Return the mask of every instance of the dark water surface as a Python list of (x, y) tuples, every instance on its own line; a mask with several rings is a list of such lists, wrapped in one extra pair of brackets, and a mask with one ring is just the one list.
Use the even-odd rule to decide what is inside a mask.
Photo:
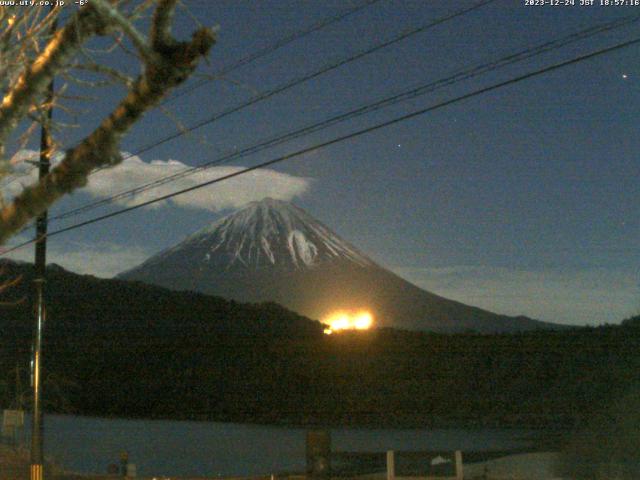
[[(118, 464), (121, 451), (129, 452), (130, 462), (136, 465), (138, 476), (208, 476), (253, 475), (305, 470), (305, 429), (228, 423), (107, 419), (59, 415), (46, 415), (45, 420), (45, 453), (70, 470), (82, 473), (105, 473), (109, 464)], [(491, 429), (384, 429), (339, 428), (331, 429), (332, 447), (335, 451), (438, 450), (484, 451), (526, 447), (531, 432), (523, 430)]]

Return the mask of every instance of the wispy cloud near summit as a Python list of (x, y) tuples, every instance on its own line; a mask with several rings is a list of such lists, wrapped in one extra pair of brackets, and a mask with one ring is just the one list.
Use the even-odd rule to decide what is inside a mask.
[[(249, 202), (268, 197), (284, 200), (290, 200), (295, 197), (303, 195), (310, 187), (311, 179), (295, 176), (269, 169), (260, 169), (217, 184), (174, 197), (169, 201), (178, 207), (201, 209), (217, 212), (226, 209), (237, 208)], [(101, 171), (91, 177), (86, 191), (95, 197), (106, 197), (186, 170), (189, 166), (177, 160), (156, 160), (146, 162), (134, 155), (115, 168)], [(117, 200), (118, 203), (128, 206), (146, 201), (208, 181), (241, 171), (245, 167), (233, 166), (218, 166), (199, 171), (130, 197)]]
[[(288, 201), (307, 192), (311, 184), (311, 179), (287, 174), (271, 169), (259, 169), (226, 181), (174, 197), (166, 202), (155, 203), (150, 208), (158, 208), (170, 202), (174, 206), (218, 212), (222, 210), (237, 208), (247, 203), (268, 197)], [(88, 185), (81, 191), (97, 198), (104, 198), (183, 172), (192, 167), (178, 160), (154, 160), (146, 162), (137, 156), (126, 158), (129, 154), (123, 153), (126, 159), (117, 166), (99, 171), (90, 176)], [(127, 196), (117, 199), (114, 203), (123, 206), (130, 206), (205, 182), (241, 171), (245, 167), (237, 166), (219, 166), (200, 170), (132, 196)], [(25, 150), (16, 154), (15, 174), (20, 176), (18, 181), (13, 182), (2, 190), (6, 198), (10, 198), (21, 190), (22, 186), (35, 182), (38, 170), (22, 160), (37, 160), (37, 152)]]

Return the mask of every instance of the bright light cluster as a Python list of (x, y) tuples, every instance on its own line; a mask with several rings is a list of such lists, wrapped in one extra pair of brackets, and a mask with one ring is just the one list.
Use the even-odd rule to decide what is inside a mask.
[(323, 320), (324, 323), (330, 326), (324, 330), (325, 334), (329, 335), (342, 330), (365, 330), (371, 328), (373, 321), (373, 317), (371, 313), (365, 310), (360, 310), (355, 312), (345, 311), (340, 311), (333, 313)]

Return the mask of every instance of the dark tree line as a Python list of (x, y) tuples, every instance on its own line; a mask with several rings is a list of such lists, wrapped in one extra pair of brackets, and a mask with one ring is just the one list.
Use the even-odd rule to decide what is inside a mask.
[[(187, 292), (175, 292), (140, 284), (78, 276), (53, 268), (49, 273), (49, 319), (45, 336), (46, 369), (64, 388), (65, 406), (50, 398), (49, 409), (104, 416), (199, 419), (308, 424), (408, 425), (415, 426), (516, 426), (581, 425), (604, 407), (633, 389), (640, 365), (640, 331), (635, 320), (628, 320), (624, 325), (499, 335), (460, 334), (448, 335), (385, 330), (325, 336), (320, 325), (273, 304), (247, 305)], [(14, 394), (11, 374), (17, 364), (28, 365), (31, 331), (29, 299), (20, 304), (0, 307), (0, 366), (5, 382), (0, 384), (1, 401), (7, 404)], [(29, 278), (26, 270), (22, 284), (6, 294), (17, 299), (26, 294)]]

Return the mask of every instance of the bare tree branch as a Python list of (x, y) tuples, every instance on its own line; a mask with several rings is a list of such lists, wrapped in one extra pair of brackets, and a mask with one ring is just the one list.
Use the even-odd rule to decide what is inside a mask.
[[(61, 162), (46, 176), (35, 184), (24, 189), (11, 203), (0, 210), (0, 243), (4, 243), (14, 233), (64, 195), (86, 185), (88, 176), (96, 168), (119, 164), (122, 160), (119, 146), (122, 138), (147, 110), (158, 104), (168, 91), (185, 81), (194, 71), (200, 59), (206, 56), (215, 42), (214, 31), (205, 27), (195, 31), (190, 41), (180, 42), (171, 37), (171, 26), (176, 0), (158, 0), (150, 34), (150, 40), (131, 39), (139, 50), (143, 43), (150, 46), (151, 53), (142, 53), (144, 69), (119, 104), (94, 131), (75, 147), (67, 152)], [(14, 89), (6, 96), (0, 108), (0, 145), (62, 66), (90, 35), (106, 33), (113, 28), (122, 29), (124, 17), (110, 14), (105, 18), (106, 9), (111, 7), (102, 0), (96, 0), (91, 4), (98, 7), (81, 9), (77, 17), (56, 34), (39, 57), (25, 72)], [(125, 32), (129, 37), (133, 30), (129, 28)]]
[(151, 32), (150, 36), (153, 49), (157, 51), (161, 51), (165, 48), (172, 48), (174, 41), (171, 35), (171, 25), (176, 6), (178, 0), (159, 0), (159, 4), (155, 11), (153, 19)]
[(104, 0), (92, 0), (92, 6), (98, 10), (102, 16), (109, 22), (114, 24), (126, 34), (131, 40), (140, 53), (141, 57), (148, 63), (154, 63), (156, 54), (148, 44), (146, 37), (142, 33), (137, 30), (135, 26), (116, 9), (112, 7), (110, 3)]
[(81, 44), (94, 34), (106, 28), (94, 9), (83, 7), (67, 25), (58, 31), (35, 61), (20, 75), (16, 84), (9, 91), (0, 105), (0, 157), (4, 157), (4, 147), (8, 136), (16, 127), (18, 123), (28, 112), (45, 90), (52, 79), (64, 66)]

